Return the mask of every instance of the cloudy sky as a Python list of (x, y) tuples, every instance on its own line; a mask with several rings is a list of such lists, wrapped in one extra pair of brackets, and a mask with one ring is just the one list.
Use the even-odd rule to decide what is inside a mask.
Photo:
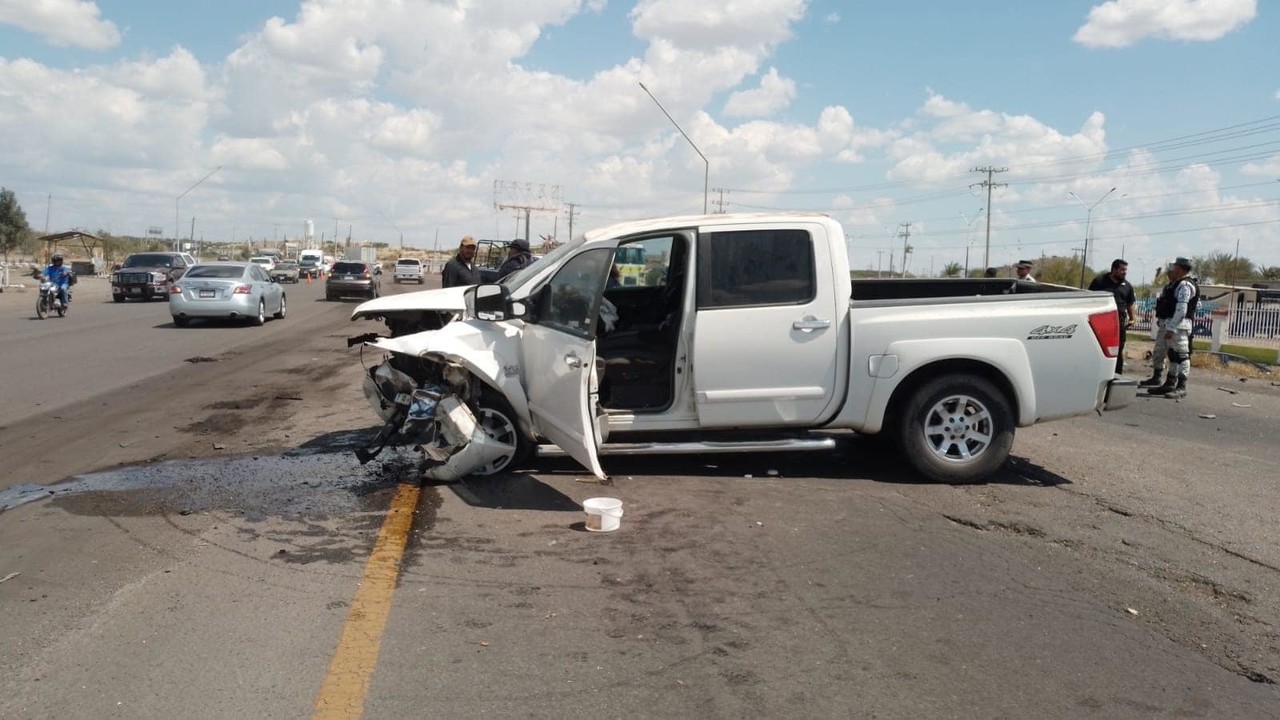
[[(1069, 255), (1082, 244), (1090, 204), (1096, 265), (1122, 252), (1143, 267), (1175, 255), (1236, 250), (1268, 265), (1280, 264), (1280, 25), (1256, 0), (901, 0), (243, 0), (0, 0), (0, 185), (15, 191), (37, 231), (79, 228), (140, 235), (155, 227), (170, 238), (176, 225), (205, 239), (298, 237), (309, 218), (317, 235), (445, 248), (467, 233), (504, 240), (523, 232), (514, 213), (494, 205), (545, 204), (559, 209), (532, 214), (533, 234), (567, 236), (572, 202), (575, 233), (620, 219), (711, 211), (811, 210), (828, 213), (845, 223), (856, 268), (901, 264), (903, 223), (910, 223), (911, 271), (926, 273), (951, 261), (982, 265), (987, 199), (976, 167), (997, 167), (990, 220), (990, 264), (1043, 255)], [(641, 82), (683, 128), (708, 162), (679, 134)]]

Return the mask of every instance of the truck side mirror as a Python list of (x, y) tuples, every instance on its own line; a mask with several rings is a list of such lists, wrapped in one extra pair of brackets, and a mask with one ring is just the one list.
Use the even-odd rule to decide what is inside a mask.
[(500, 321), (512, 318), (523, 317), (526, 313), (525, 303), (509, 301), (509, 290), (504, 286), (496, 284), (485, 284), (471, 287), (465, 291), (464, 298), (468, 316), (487, 321)]

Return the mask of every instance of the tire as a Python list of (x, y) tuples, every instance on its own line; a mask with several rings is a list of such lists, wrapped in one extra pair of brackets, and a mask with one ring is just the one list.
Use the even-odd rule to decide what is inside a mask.
[(59, 317), (65, 317), (67, 312), (66, 305), (56, 308), (56, 312)]
[(282, 292), (278, 311), (273, 314), (273, 318), (277, 320), (283, 320), (286, 315), (286, 297)]
[(178, 316), (172, 316), (173, 322), (176, 327), (183, 328), (190, 326), (190, 318)]
[(995, 472), (1007, 459), (1014, 438), (1015, 418), (1008, 398), (989, 381), (976, 375), (959, 374), (941, 376), (926, 382), (914, 391), (897, 417), (897, 437), (906, 460), (921, 475), (931, 480), (952, 484), (966, 484), (980, 481)]
[(117, 303), (122, 303), (126, 301), (124, 295), (113, 295), (113, 301)]
[(45, 319), (49, 313), (49, 307), (46, 299), (42, 293), (37, 299), (36, 306), (36, 314), (39, 319)]
[(259, 327), (265, 324), (266, 319), (265, 306), (265, 301), (260, 298), (257, 313), (251, 320), (252, 324)]
[(533, 443), (520, 432), (515, 413), (507, 401), (491, 391), (486, 390), (480, 396), (477, 420), (490, 438), (515, 445), (514, 452), (498, 459), (487, 465), (472, 471), (469, 475), (478, 476), (488, 476), (504, 472), (509, 468), (518, 466), (529, 458), (534, 448)]
[(399, 285), (401, 282), (400, 278), (396, 277), (393, 277), (393, 284)]

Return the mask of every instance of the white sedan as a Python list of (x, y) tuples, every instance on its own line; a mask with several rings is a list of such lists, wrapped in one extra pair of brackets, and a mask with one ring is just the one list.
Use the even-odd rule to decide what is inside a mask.
[(268, 311), (276, 319), (284, 319), (286, 312), (286, 298), (282, 287), (274, 281), (262, 266), (254, 263), (219, 263), (192, 266), (179, 281), (171, 285), (169, 297), (170, 312), (177, 327), (186, 327), (192, 318), (220, 318), (234, 320), (248, 320), (255, 325), (264, 325)]

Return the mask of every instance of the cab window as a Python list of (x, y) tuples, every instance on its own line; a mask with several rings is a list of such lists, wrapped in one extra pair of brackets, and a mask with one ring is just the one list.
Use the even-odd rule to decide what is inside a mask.
[(698, 262), (697, 307), (703, 309), (800, 304), (809, 303), (816, 295), (816, 276), (812, 238), (807, 231), (796, 229), (713, 232), (700, 235), (698, 239)]

